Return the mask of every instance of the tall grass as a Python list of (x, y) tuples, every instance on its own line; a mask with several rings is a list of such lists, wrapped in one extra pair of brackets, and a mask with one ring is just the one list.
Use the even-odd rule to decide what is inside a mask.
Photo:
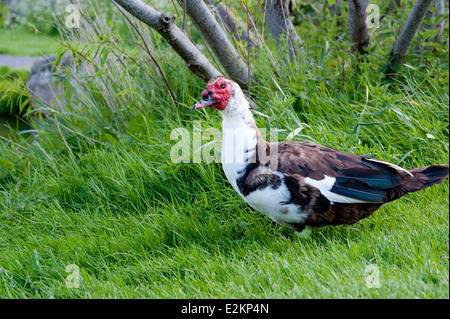
[[(66, 76), (66, 112), (54, 111), (46, 121), (33, 121), (35, 137), (30, 139), (19, 133), (9, 141), (0, 143), (0, 296), (4, 298), (399, 298), (448, 298), (448, 182), (408, 196), (384, 207), (370, 217), (352, 226), (325, 227), (299, 237), (248, 207), (231, 188), (218, 163), (172, 163), (169, 150), (177, 142), (170, 139), (170, 131), (183, 127), (192, 132), (193, 120), (201, 120), (202, 128), (220, 128), (221, 116), (212, 110), (188, 111), (204, 89), (204, 83), (190, 73), (177, 56), (148, 28), (133, 20), (142, 36), (113, 10), (114, 19), (108, 21), (96, 5), (84, 8), (95, 28), (85, 21), (81, 30), (66, 30), (60, 54), (69, 49), (78, 57), (78, 69)], [(393, 38), (376, 31), (372, 39), (376, 46), (365, 62), (360, 62), (345, 50), (345, 40), (335, 40), (340, 30), (332, 21), (318, 18), (300, 25), (308, 52), (306, 58), (288, 65), (280, 64), (280, 77), (275, 77), (267, 55), (277, 56), (277, 49), (268, 40), (267, 47), (251, 54), (252, 68), (259, 82), (251, 88), (252, 99), (261, 107), (253, 113), (260, 128), (278, 128), (280, 141), (295, 131), (294, 140), (308, 140), (345, 151), (376, 157), (407, 168), (448, 162), (448, 50), (425, 63), (412, 55), (395, 83), (383, 83), (380, 73)], [(174, 103), (156, 65), (146, 53), (145, 44), (156, 58), (169, 82), (176, 99)], [(74, 274), (73, 265), (80, 271), (81, 281), (79, 288), (68, 285), (65, 280)], [(366, 283), (374, 266), (378, 270), (379, 288)], [(37, 105), (29, 114), (37, 114), (48, 106)], [(189, 25), (187, 31), (199, 40)]]

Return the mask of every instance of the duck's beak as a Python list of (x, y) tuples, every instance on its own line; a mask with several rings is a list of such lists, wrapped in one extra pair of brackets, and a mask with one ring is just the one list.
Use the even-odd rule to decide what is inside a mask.
[(211, 92), (206, 95), (198, 102), (192, 107), (192, 111), (193, 110), (205, 107), (209, 107), (215, 104), (216, 102), (216, 100), (212, 98), (212, 92)]

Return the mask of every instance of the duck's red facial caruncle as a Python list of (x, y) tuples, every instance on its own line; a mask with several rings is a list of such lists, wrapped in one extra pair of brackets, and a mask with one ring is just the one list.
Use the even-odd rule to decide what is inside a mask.
[(194, 105), (192, 109), (196, 109), (206, 107), (213, 107), (222, 112), (226, 107), (231, 94), (231, 83), (224, 78), (220, 78), (211, 84), (206, 87), (202, 94), (202, 99)]

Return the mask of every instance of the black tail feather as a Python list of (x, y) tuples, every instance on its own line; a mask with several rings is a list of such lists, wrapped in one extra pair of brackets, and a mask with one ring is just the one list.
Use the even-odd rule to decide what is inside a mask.
[(416, 168), (409, 171), (414, 176), (409, 178), (403, 183), (397, 187), (391, 189), (386, 195), (387, 201), (391, 201), (396, 199), (409, 193), (419, 191), (436, 184), (440, 184), (446, 179), (449, 174), (449, 164), (445, 165), (435, 165), (424, 167)]

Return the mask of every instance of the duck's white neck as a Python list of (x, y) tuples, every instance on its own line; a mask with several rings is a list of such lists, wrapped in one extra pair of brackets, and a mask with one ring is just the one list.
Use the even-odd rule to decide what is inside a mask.
[(231, 116), (223, 116), (222, 127), (223, 128), (228, 127), (226, 128), (251, 127), (249, 126), (256, 127), (255, 122), (253, 118), (253, 116), (249, 108), (247, 110)]
[[(256, 136), (257, 129), (250, 109), (249, 104), (239, 87), (238, 89), (232, 90), (231, 96), (225, 109), (221, 113), (223, 117), (222, 128), (223, 132), (222, 133), (224, 138), (234, 136), (234, 143), (232, 143), (235, 148), (241, 146), (239, 142), (247, 137), (252, 137)], [(231, 144), (231, 140), (224, 141), (224, 147)]]
[[(236, 183), (236, 179), (244, 172), (246, 167), (256, 151), (256, 147), (258, 142), (259, 132), (256, 126), (247, 101), (243, 95), (241, 100), (234, 99), (222, 113), (223, 117), (222, 128), (222, 165), (227, 178), (239, 194)], [(238, 101), (242, 104), (237, 104)], [(227, 108), (229, 112), (226, 112)]]
[(250, 123), (254, 126), (254, 121), (253, 116), (250, 110), (249, 104), (243, 93), (241, 89), (237, 85), (232, 87), (230, 98), (226, 107), (221, 113), (223, 118), (222, 127), (246, 127)]

